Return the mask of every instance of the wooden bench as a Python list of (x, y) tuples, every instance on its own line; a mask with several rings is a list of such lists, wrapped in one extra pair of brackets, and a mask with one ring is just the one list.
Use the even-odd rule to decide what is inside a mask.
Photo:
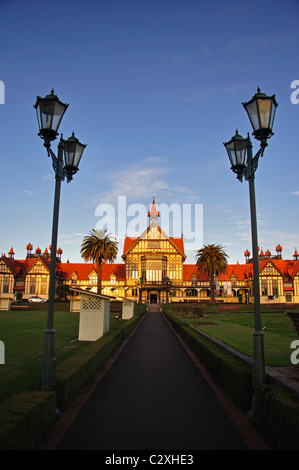
[(219, 308), (219, 310), (226, 310), (230, 311), (232, 310), (236, 311), (241, 309), (240, 308), (238, 305), (220, 305)]
[(209, 324), (213, 324), (212, 318), (208, 315), (204, 314), (200, 308), (201, 307), (194, 307), (193, 310), (193, 321), (198, 324), (198, 323)]
[(181, 308), (182, 312), (184, 317), (187, 317), (193, 314), (193, 309), (192, 311), (191, 307), (184, 306), (182, 307)]
[(294, 305), (290, 304), (277, 304), (273, 305), (273, 308), (276, 309), (286, 309), (284, 308), (293, 309), (294, 307)]
[(292, 321), (294, 327), (298, 335), (299, 335), (299, 311), (287, 311), (283, 314), (288, 316)]
[(27, 310), (29, 309), (29, 305), (25, 305), (11, 304), (11, 310)]
[(122, 306), (110, 306), (110, 311), (113, 312), (118, 312), (122, 310)]
[(173, 306), (172, 308), (176, 315), (188, 316), (190, 313), (189, 307), (183, 306)]

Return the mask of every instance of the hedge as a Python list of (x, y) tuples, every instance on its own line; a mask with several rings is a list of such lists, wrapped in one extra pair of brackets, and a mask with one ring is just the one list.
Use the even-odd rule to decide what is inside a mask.
[(0, 450), (25, 450), (32, 449), (40, 438), (44, 435), (54, 422), (56, 410), (56, 397), (54, 392), (37, 392), (19, 393), (0, 403), (0, 421), (1, 425), (0, 432)]
[(280, 387), (269, 385), (263, 385), (257, 389), (256, 395), (254, 419), (254, 424), (256, 428), (265, 438), (274, 449), (283, 450), (299, 450), (299, 405), (298, 400), (285, 390)]
[(89, 345), (80, 352), (80, 355), (76, 355), (66, 360), (57, 367), (56, 376), (56, 385), (57, 405), (60, 410), (64, 410), (88, 382), (96, 372), (112, 354), (122, 342), (123, 336), (119, 330), (107, 333), (106, 335), (96, 342)]

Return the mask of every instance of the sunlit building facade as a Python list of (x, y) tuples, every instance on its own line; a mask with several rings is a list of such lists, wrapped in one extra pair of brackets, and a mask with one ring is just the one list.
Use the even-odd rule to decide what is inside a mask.
[[(210, 298), (210, 281), (206, 273), (201, 273), (195, 264), (186, 264), (183, 236), (179, 238), (169, 237), (158, 224), (159, 215), (154, 200), (148, 213), (149, 221), (147, 229), (137, 238), (126, 237), (122, 255), (122, 263), (104, 264), (102, 270), (102, 293), (119, 299), (128, 298), (141, 302), (157, 303), (191, 301), (196, 302), (207, 302)], [(16, 260), (12, 249), (0, 258), (0, 310), (7, 300), (25, 300), (35, 295), (48, 300), (48, 291), (50, 272), (51, 247), (43, 252), (38, 247), (34, 252), (30, 242), (26, 247), (26, 259)], [(299, 256), (296, 248), (292, 260), (283, 260), (282, 255), (282, 247), (277, 244), (275, 256), (268, 251), (259, 251), (260, 285), (261, 303), (299, 303)], [(253, 302), (253, 266), (249, 251), (245, 250), (245, 263), (229, 264), (226, 272), (221, 273), (216, 280), (215, 287), (216, 301), (221, 302)], [(56, 254), (56, 270), (57, 294), (60, 286), (71, 286), (93, 291), (97, 290), (97, 272), (93, 263), (83, 263), (61, 262), (62, 251), (59, 247)]]

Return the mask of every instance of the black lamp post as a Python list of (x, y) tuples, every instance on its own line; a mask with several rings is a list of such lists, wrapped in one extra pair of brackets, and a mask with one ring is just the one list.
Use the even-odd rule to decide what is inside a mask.
[(236, 133), (229, 142), (224, 143), (231, 163), (231, 170), (237, 174), (237, 178), (242, 182), (244, 176), (249, 183), (252, 241), (254, 278), (254, 298), (255, 320), (254, 345), (253, 380), (254, 389), (265, 382), (265, 373), (264, 352), (263, 333), (261, 329), (260, 295), (259, 276), (258, 242), (255, 191), (254, 180), (259, 158), (264, 152), (268, 139), (273, 135), (272, 128), (276, 109), (278, 105), (275, 99), (275, 95), (270, 97), (262, 93), (258, 87), (257, 92), (250, 101), (246, 103), (242, 103), (248, 115), (253, 128), (253, 135), (260, 143), (260, 148), (256, 155), (252, 158), (252, 145), (249, 134), (245, 140), (236, 130)]
[(57, 158), (51, 148), (51, 142), (57, 138), (58, 134), (58, 129), (68, 105), (61, 102), (52, 90), (50, 95), (43, 98), (38, 96), (34, 107), (36, 110), (39, 128), (39, 135), (44, 141), (44, 145), (47, 150), (48, 156), (52, 158), (52, 163), (55, 174), (55, 190), (53, 216), (51, 250), (50, 272), (49, 295), (47, 327), (45, 331), (44, 358), (42, 381), (41, 387), (43, 391), (49, 391), (54, 389), (56, 378), (56, 361), (54, 355), (54, 338), (55, 334), (54, 325), (54, 304), (56, 284), (56, 258), (59, 210), (61, 181), (67, 178), (67, 182), (71, 181), (74, 174), (78, 171), (78, 167), (83, 151), (86, 146), (80, 143), (73, 134), (68, 140), (63, 140), (62, 135), (58, 147), (58, 151)]

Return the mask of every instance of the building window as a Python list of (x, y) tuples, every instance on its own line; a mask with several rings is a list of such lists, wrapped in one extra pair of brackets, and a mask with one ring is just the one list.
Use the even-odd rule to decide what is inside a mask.
[(147, 262), (146, 268), (147, 266), (146, 273), (146, 277), (147, 281), (152, 282), (161, 282), (162, 280), (162, 265), (161, 261), (152, 261), (148, 263)]
[(3, 285), (3, 293), (8, 293), (9, 291), (9, 284), (7, 280), (4, 280)]
[(261, 295), (263, 296), (267, 296), (268, 294), (267, 284), (267, 280), (266, 279), (262, 279), (261, 282)]
[(136, 263), (129, 263), (127, 267), (127, 278), (132, 279), (138, 279), (138, 264)]
[(93, 275), (89, 277), (89, 284), (93, 284), (93, 285), (97, 284), (97, 276), (95, 275)]
[(176, 275), (176, 264), (170, 264), (169, 269), (169, 278), (173, 280), (175, 280), (177, 276)]
[(36, 281), (35, 283), (35, 278), (31, 278), (30, 280), (29, 289), (29, 294), (35, 294), (35, 287)]
[(273, 279), (273, 294), (274, 296), (278, 296), (278, 279)]
[(44, 280), (42, 280), (41, 285), (41, 292), (39, 293), (43, 294), (47, 294), (47, 282)]

